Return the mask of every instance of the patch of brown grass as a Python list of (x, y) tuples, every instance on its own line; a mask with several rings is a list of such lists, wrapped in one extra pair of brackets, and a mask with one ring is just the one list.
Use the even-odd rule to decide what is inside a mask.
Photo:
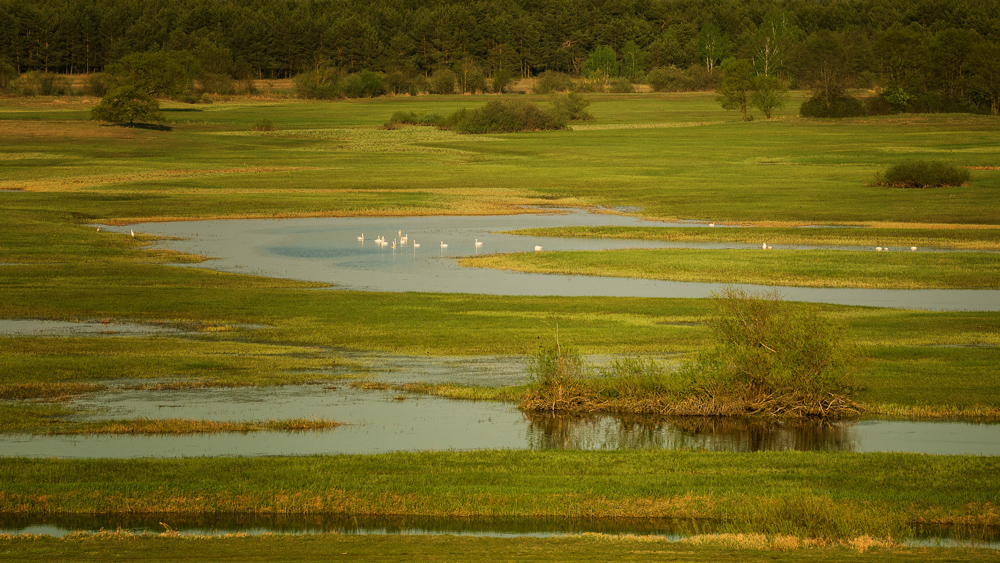
[(327, 419), (293, 419), (233, 422), (168, 418), (170, 419), (156, 419), (138, 418), (124, 421), (100, 421), (50, 430), (48, 434), (63, 435), (169, 435), (219, 433), (246, 433), (264, 431), (304, 431), (325, 430), (337, 427), (340, 423)]

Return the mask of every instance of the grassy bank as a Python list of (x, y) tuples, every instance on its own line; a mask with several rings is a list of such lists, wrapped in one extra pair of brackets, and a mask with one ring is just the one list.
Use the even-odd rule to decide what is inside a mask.
[(915, 524), (941, 524), (970, 532), (1000, 527), (997, 489), (998, 459), (985, 457), (793, 452), (736, 454), (686, 451), (546, 452), (483, 451), (463, 453), (402, 453), (360, 456), (285, 458), (206, 458), (163, 460), (70, 460), (0, 459), (0, 512), (23, 514), (320, 514), (397, 515), (461, 517), (561, 517), (706, 519), (727, 525), (725, 530), (836, 539), (864, 536), (900, 538)]
[(845, 288), (896, 289), (1000, 289), (1000, 261), (996, 253), (935, 253), (804, 250), (760, 249), (751, 250), (721, 250), (675, 249), (515, 253), (469, 257), (460, 260), (464, 266), (538, 273), (638, 278), (690, 282)]

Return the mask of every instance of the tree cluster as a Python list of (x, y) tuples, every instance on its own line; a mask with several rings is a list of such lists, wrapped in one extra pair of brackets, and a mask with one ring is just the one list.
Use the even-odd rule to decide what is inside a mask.
[[(448, 72), (454, 75), (453, 91), (497, 90), (496, 78), (532, 77), (548, 71), (584, 77), (588, 88), (627, 92), (630, 83), (645, 80), (663, 87), (714, 86), (718, 81), (718, 65), (727, 58), (747, 59), (757, 75), (781, 77), (794, 87), (820, 88), (824, 108), (837, 103), (836, 88), (877, 85), (895, 93), (883, 100), (882, 111), (963, 108), (1000, 110), (1000, 0), (501, 0), (169, 0), (0, 0), (0, 89), (9, 87), (4, 69), (11, 68), (42, 91), (61, 86), (36, 73), (89, 73), (107, 71), (122, 59), (136, 53), (170, 52), (199, 90), (226, 92), (257, 78), (287, 78), (325, 68), (334, 74), (319, 76), (307, 88), (329, 89), (331, 81), (358, 75), (341, 94), (378, 95), (378, 84), (364, 70), (381, 76), (383, 93), (448, 90)], [(833, 41), (840, 47), (837, 58), (816, 60), (810, 45)]]

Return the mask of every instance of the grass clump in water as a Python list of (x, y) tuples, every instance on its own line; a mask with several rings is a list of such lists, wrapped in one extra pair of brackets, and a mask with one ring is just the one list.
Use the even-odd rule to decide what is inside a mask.
[(938, 161), (919, 161), (900, 163), (892, 166), (883, 173), (877, 173), (872, 185), (885, 187), (910, 188), (953, 187), (964, 185), (971, 181), (971, 173), (966, 169)]
[(701, 353), (696, 360), (675, 369), (654, 360), (638, 358), (617, 359), (607, 368), (593, 372), (573, 349), (562, 349), (557, 340), (555, 347), (541, 347), (528, 366), (535, 382), (522, 400), (521, 407), (526, 410), (581, 412), (624, 412), (646, 414), (693, 416), (740, 416), (841, 418), (859, 413), (859, 408), (850, 398), (850, 388), (847, 383), (849, 363), (843, 349), (840, 330), (822, 319), (813, 310), (800, 308), (781, 300), (777, 293), (749, 294), (740, 289), (730, 288), (712, 296), (715, 314), (708, 323), (718, 342), (714, 347)]

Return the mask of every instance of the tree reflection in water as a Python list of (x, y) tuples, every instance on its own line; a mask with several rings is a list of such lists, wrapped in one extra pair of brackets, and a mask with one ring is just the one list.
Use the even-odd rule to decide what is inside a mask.
[(770, 421), (712, 417), (653, 417), (634, 415), (584, 415), (554, 414), (550, 412), (526, 412), (528, 447), (532, 449), (581, 449), (590, 450), (685, 449), (738, 452), (795, 450), (808, 451), (852, 451), (856, 448), (849, 422), (809, 421), (803, 422)]

